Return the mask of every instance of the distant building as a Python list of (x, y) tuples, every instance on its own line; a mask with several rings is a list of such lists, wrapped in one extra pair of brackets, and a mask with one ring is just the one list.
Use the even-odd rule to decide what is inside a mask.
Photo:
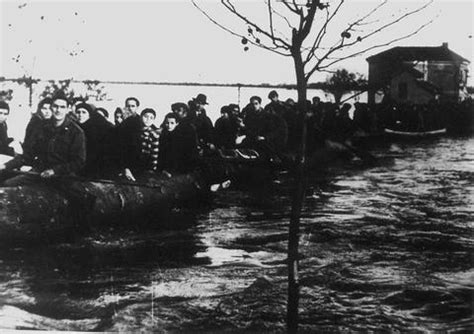
[(458, 101), (468, 97), (466, 86), (469, 73), (469, 61), (449, 49), (447, 43), (443, 43), (440, 47), (395, 47), (367, 58), (369, 65), (369, 87), (368, 102), (373, 104), (379, 101), (382, 97), (398, 103), (410, 102), (416, 104), (422, 104), (434, 99)]

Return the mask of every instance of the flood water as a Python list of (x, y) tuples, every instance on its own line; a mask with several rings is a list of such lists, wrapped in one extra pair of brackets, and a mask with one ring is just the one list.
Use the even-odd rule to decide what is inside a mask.
[[(68, 243), (0, 250), (0, 328), (22, 329), (116, 331), (121, 330), (193, 331), (284, 331), (286, 308), (286, 255), (290, 180), (281, 174), (281, 183), (263, 191), (229, 190), (218, 193), (211, 203), (194, 210), (176, 210), (167, 219), (166, 228), (153, 232), (136, 229), (102, 231)], [(472, 332), (474, 328), (473, 311), (474, 276), (474, 138), (444, 138), (417, 143), (393, 144), (375, 150), (376, 156), (387, 157), (380, 166), (370, 167), (356, 163), (312, 176), (302, 217), (300, 277), (301, 286), (300, 325), (301, 330), (339, 332), (372, 330), (401, 331), (447, 330)]]

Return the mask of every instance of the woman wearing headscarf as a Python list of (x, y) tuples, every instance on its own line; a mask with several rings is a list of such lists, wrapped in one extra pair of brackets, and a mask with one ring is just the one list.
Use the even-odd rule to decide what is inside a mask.
[(104, 159), (106, 138), (113, 124), (110, 123), (94, 110), (92, 106), (86, 103), (80, 103), (75, 108), (77, 122), (84, 132), (86, 139), (86, 162), (83, 174), (89, 176), (96, 177), (102, 174), (104, 167)]

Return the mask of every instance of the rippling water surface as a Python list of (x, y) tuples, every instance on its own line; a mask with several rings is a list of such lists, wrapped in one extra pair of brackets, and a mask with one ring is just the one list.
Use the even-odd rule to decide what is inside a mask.
[[(232, 190), (219, 193), (212, 203), (196, 210), (176, 211), (167, 218), (167, 228), (154, 232), (129, 229), (125, 231), (102, 231), (72, 243), (0, 250), (0, 328), (63, 330), (169, 330), (188, 331), (201, 330), (284, 331), (286, 306), (286, 272), (285, 259), (289, 205), (288, 192), (292, 183), (282, 175), (282, 184), (260, 192)], [(393, 331), (457, 330), (472, 332), (474, 328), (473, 313), (474, 274), (473, 265), (474, 241), (474, 138), (443, 139), (407, 144), (394, 144), (374, 152), (380, 157), (389, 157), (378, 167), (365, 167), (355, 164), (312, 177), (302, 218), (300, 327), (305, 330), (332, 331), (382, 330)]]

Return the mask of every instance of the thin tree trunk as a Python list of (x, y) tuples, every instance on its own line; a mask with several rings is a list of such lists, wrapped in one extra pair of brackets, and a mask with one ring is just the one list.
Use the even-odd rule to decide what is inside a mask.
[(298, 105), (300, 113), (300, 119), (302, 126), (301, 140), (298, 155), (297, 165), (294, 172), (295, 182), (295, 188), (293, 193), (291, 214), (289, 227), (288, 250), (288, 294), (287, 317), (287, 327), (289, 333), (295, 333), (298, 329), (299, 283), (298, 273), (299, 253), (298, 249), (299, 245), (300, 216), (304, 200), (306, 182), (305, 171), (306, 157), (305, 159), (306, 143), (306, 134), (307, 130), (305, 117), (307, 108), (306, 101), (306, 95), (307, 83), (304, 73), (304, 68), (300, 52), (293, 55), (295, 66), (297, 80), (298, 96)]

